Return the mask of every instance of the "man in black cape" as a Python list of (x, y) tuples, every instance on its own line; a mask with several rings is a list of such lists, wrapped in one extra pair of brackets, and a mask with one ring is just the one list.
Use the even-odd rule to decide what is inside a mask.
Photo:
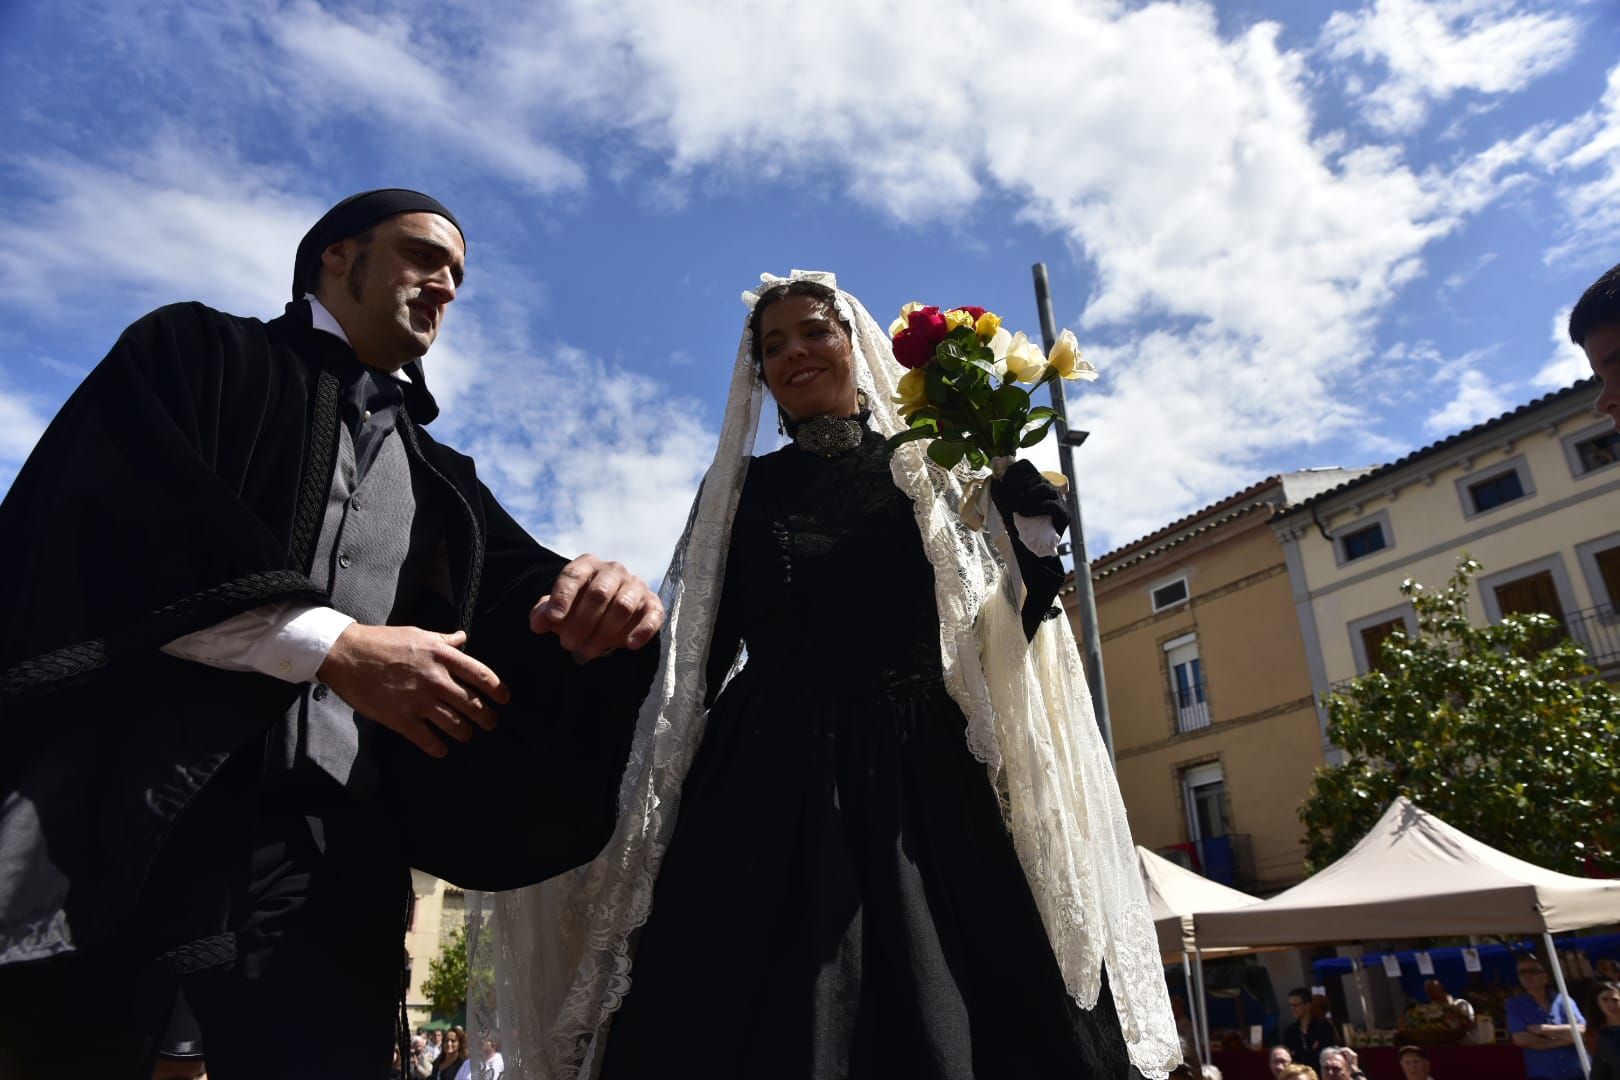
[(414, 866), (471, 889), (518, 888), (590, 860), (608, 839), (637, 708), (651, 681), (663, 608), (640, 580), (590, 555), (570, 561), (533, 542), (477, 479), (472, 461), (427, 434), (437, 412), (421, 363), (462, 280), (466, 246), (456, 217), (426, 194), (390, 188), (354, 196), (330, 210), (300, 243), (287, 312), (266, 324), (189, 303), (159, 309), (132, 325), (51, 423), (0, 508), (0, 906), (0, 1077), (148, 1077), (181, 987), (197, 1018), (211, 1074), (226, 1080), (284, 1074), (289, 1031), (307, 1076), (384, 1077), (401, 1005), (401, 956)]

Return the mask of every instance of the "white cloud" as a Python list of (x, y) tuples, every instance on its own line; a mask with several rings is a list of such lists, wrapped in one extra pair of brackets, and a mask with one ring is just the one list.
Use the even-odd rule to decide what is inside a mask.
[[(540, 541), (567, 555), (589, 549), (653, 579), (662, 573), (715, 443), (694, 402), (673, 397), (653, 380), (614, 370), (562, 343), (538, 349), (528, 340), (525, 320), (504, 317), (532, 297), (534, 287), (520, 274), (490, 274), (470, 282), (449, 312), (444, 335), (425, 360), (430, 382), (444, 410), (434, 435), (474, 455), (489, 487)], [(188, 296), (240, 314), (272, 315), (285, 304), (296, 240), (325, 207), (255, 179), (251, 169), (170, 148), (136, 168), (120, 169), (58, 161), (29, 163), (30, 180), (52, 193), (35, 201), (28, 216), (0, 234), (0, 290), (45, 311), (90, 310), (114, 296), (131, 319), (146, 307)], [(0, 491), (45, 428), (37, 401), (0, 390)], [(499, 243), (485, 245), (491, 259), (500, 259)]]
[(1613, 263), (1620, 240), (1620, 63), (1608, 71), (1605, 93), (1595, 107), (1574, 120), (1547, 133), (1535, 150), (1542, 165), (1561, 177), (1560, 195), (1567, 222), (1564, 234), (1544, 255), (1548, 263), (1575, 261), (1596, 267), (1595, 274)]
[(1553, 351), (1531, 381), (1531, 386), (1542, 391), (1551, 391), (1563, 388), (1583, 379), (1590, 378), (1592, 373), (1584, 352), (1571, 341), (1567, 330), (1571, 307), (1565, 307), (1553, 318), (1550, 335)]
[[(1076, 422), (1097, 432), (1082, 454), (1087, 500), (1111, 534), (1136, 534), (1252, 481), (1268, 456), (1364, 426), (1357, 381), (1378, 321), (1400, 289), (1423, 271), (1425, 247), (1517, 182), (1509, 170), (1529, 150), (1508, 143), (1443, 170), (1414, 171), (1395, 150), (1316, 129), (1306, 54), (1280, 49), (1275, 23), (1224, 36), (1210, 4), (1014, 1), (987, 9), (968, 0), (829, 0), (814, 7), (563, 0), (540, 9), (518, 4), (450, 7), (436, 20), (351, 12), (298, 0), (255, 22), (274, 47), (231, 54), (244, 81), (283, 85), (315, 130), (371, 116), (368, 135), (430, 145), (462, 167), (487, 168), (537, 189), (578, 183), (577, 165), (553, 148), (584, 132), (609, 162), (663, 160), (663, 174), (632, 170), (641, 191), (700, 192), (705, 174), (745, 182), (790, 200), (803, 182), (842, 184), (849, 198), (905, 221), (961, 228), (979, 241), (998, 223), (977, 217), (988, 194), (1015, 204), (1023, 218), (1063, 237), (1096, 272), (1083, 334), (1105, 380), (1075, 398)], [(480, 343), (453, 335), (444, 346), (460, 412), (501, 366)], [(609, 442), (575, 425), (603, 484), (653, 448), (632, 436), (628, 458), (612, 456)], [(953, 27), (961, 62), (895, 28)], [(622, 392), (639, 404), (604, 413), (617, 425), (664, 396), (633, 379)], [(520, 487), (539, 467), (514, 450), (500, 465)], [(1472, 23), (1448, 19), (1446, 33), (1471, 43)], [(533, 398), (513, 423), (526, 424), (545, 401)], [(566, 506), (586, 506), (587, 490), (561, 495)], [(534, 431), (536, 454), (561, 452)], [(510, 451), (494, 434), (478, 433), (503, 457)], [(676, 432), (688, 432), (678, 416), (659, 414)], [(479, 295), (480, 314), (499, 298)], [(1469, 74), (1464, 85), (1497, 83)]]
[(41, 415), (32, 400), (18, 393), (0, 390), (0, 466), (19, 466), (26, 457), (45, 429), (47, 419)]
[(1467, 368), (1457, 372), (1453, 386), (1453, 395), (1447, 403), (1430, 414), (1423, 423), (1430, 435), (1443, 436), (1455, 433), (1502, 414), (1520, 402), (1513, 386), (1505, 387), (1494, 383), (1488, 375), (1476, 368)]
[(264, 178), (265, 169), (245, 167), (223, 147), (196, 148), (162, 136), (142, 155), (92, 164), (64, 157), (30, 159), (17, 164), (28, 187), (46, 194), (18, 206), (0, 238), (0, 292), (47, 314), (69, 305), (104, 306), (109, 295), (116, 295), (120, 304), (146, 306), (194, 298), (230, 310), (277, 311), (289, 296), (292, 254), (301, 235), (325, 207), (286, 192)]
[(1574, 17), (1534, 10), (1535, 6), (1510, 0), (1377, 0), (1355, 12), (1334, 12), (1323, 29), (1321, 43), (1330, 58), (1383, 65), (1388, 75), (1367, 90), (1362, 79), (1352, 76), (1351, 93), (1361, 98), (1366, 118), (1377, 128), (1392, 132), (1410, 132), (1425, 122), (1431, 108), (1464, 90), (1496, 95), (1514, 92), (1570, 61), (1576, 51), (1581, 23)]

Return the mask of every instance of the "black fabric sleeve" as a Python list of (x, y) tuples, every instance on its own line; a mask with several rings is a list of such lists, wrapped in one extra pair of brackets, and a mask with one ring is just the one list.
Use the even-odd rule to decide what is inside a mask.
[(261, 326), (195, 305), (179, 305), (154, 312), (132, 325), (53, 419), (0, 505), (0, 558), (8, 568), (0, 585), (0, 711), (92, 675), (125, 656), (146, 654), (168, 640), (272, 600), (321, 598), (288, 553), (290, 523), (295, 516), (310, 409), (301, 385), (274, 376)]
[[(567, 560), (532, 540), (485, 489), (480, 488), (487, 540), (478, 613), (469, 634), (468, 651), (493, 668), (513, 694), (493, 732), (477, 732), (468, 744), (452, 743), (445, 759), (430, 758), (403, 739), (386, 739), (385, 781), (405, 829), (412, 865), (463, 887), (496, 890), (529, 885), (589, 861), (605, 846), (617, 819), (617, 795), (639, 709), (651, 683), (659, 655), (657, 639), (637, 651), (622, 650), (581, 665), (553, 635), (534, 635), (529, 624), (530, 607), (549, 591)], [(456, 792), (466, 812), (445, 814), (444, 791)]]

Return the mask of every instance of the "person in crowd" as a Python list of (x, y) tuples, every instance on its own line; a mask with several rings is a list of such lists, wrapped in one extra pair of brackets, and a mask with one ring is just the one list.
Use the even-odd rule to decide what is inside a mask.
[(1572, 308), (1568, 323), (1568, 331), (1571, 341), (1584, 351), (1593, 374), (1600, 380), (1600, 392), (1594, 404), (1594, 410), (1609, 417), (1616, 430), (1620, 432), (1620, 264), (1608, 270), (1589, 287)]
[(1454, 997), (1439, 978), (1429, 978), (1424, 983), (1426, 996), (1431, 1003), (1454, 1010), (1463, 1026), (1470, 1029), (1475, 1025), (1475, 1011), (1473, 1005), (1465, 999)]
[(1427, 1053), (1422, 1047), (1415, 1045), (1405, 1045), (1398, 1049), (1398, 1062), (1405, 1080), (1428, 1080), (1432, 1076), (1430, 1059)]
[(1307, 1062), (1318, 1059), (1323, 1049), (1337, 1043), (1337, 1035), (1330, 1020), (1314, 1015), (1312, 996), (1306, 988), (1298, 987), (1288, 992), (1287, 1003), (1292, 1019), (1284, 1024), (1279, 1034), (1279, 1041), (1290, 1053), (1290, 1060)]
[(1590, 1007), (1592, 1021), (1585, 1036), (1592, 1063), (1592, 1080), (1620, 1080), (1620, 981), (1600, 980), (1593, 987)]
[(1360, 1068), (1358, 1057), (1353, 1049), (1345, 1046), (1328, 1046), (1321, 1051), (1319, 1057), (1321, 1080), (1356, 1080), (1365, 1076)]
[(481, 1080), (501, 1080), (505, 1072), (504, 1059), (500, 1050), (500, 1041), (496, 1036), (483, 1039), (482, 1046)]
[(426, 1044), (424, 1048), (425, 1057), (429, 1063), (435, 1063), (442, 1054), (443, 1046), (443, 1029), (434, 1029), (426, 1033)]
[(1576, 1005), (1561, 994), (1551, 992), (1551, 977), (1537, 955), (1526, 954), (1517, 962), (1517, 975), (1523, 992), (1508, 999), (1506, 1006), (1507, 1024), (1513, 1043), (1522, 1050), (1526, 1074), (1532, 1080), (1582, 1080), (1584, 1075), (1574, 1041), (1583, 1036), (1585, 1019)]
[(429, 1056), (427, 1049), (429, 1043), (423, 1034), (418, 1034), (412, 1037), (410, 1049), (410, 1057), (407, 1063), (407, 1072), (408, 1080), (429, 1080), (433, 1072), (433, 1058)]
[(1290, 1063), (1284, 1067), (1282, 1072), (1278, 1075), (1285, 1080), (1318, 1080), (1318, 1075), (1315, 1069), (1307, 1065), (1294, 1063)]
[[(8, 746), (0, 790), (0, 1077), (29, 1080), (37, 1070), (14, 1059), (42, 1039), (58, 1048), (53, 1076), (128, 1077), (150, 1062), (178, 991), (187, 990), (213, 1068), (236, 1079), (281, 1076), (263, 1045), (265, 1031), (306, 1029), (303, 1049), (344, 1080), (382, 1080), (398, 1038), (398, 978), (411, 867), (482, 889), (519, 888), (591, 860), (614, 831), (616, 791), (657, 656), (661, 601), (619, 563), (558, 555), (531, 539), (478, 478), (475, 462), (428, 433), (438, 411), (423, 366), (462, 282), (467, 243), (456, 217), (423, 193), (386, 188), (345, 199), (313, 224), (293, 259), (291, 303), (268, 323), (187, 302), (155, 310), (131, 325), (54, 418), (0, 504), (0, 710), (8, 731), (33, 734)], [(469, 831), (421, 791), (467, 791), (477, 784), (487, 827)]]
[(1268, 1067), (1271, 1074), (1274, 1079), (1282, 1076), (1284, 1072), (1293, 1062), (1293, 1057), (1289, 1048), (1285, 1045), (1278, 1044), (1271, 1047), (1268, 1053)]
[(434, 1080), (475, 1080), (472, 1062), (467, 1052), (468, 1046), (465, 1030), (459, 1026), (448, 1029), (444, 1034), (441, 1056), (435, 1064)]

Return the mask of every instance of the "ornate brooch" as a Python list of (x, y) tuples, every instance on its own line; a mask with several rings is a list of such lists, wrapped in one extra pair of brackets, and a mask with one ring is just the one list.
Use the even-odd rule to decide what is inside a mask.
[(837, 458), (860, 446), (866, 429), (861, 417), (816, 416), (800, 422), (791, 434), (800, 447), (825, 459)]

